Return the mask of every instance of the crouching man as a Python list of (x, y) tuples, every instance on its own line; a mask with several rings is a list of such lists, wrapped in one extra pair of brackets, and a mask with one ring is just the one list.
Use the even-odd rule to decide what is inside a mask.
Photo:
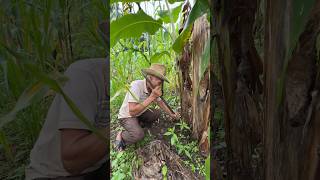
[(142, 73), (146, 75), (146, 78), (142, 80), (136, 80), (131, 83), (130, 91), (128, 91), (126, 95), (122, 105), (119, 111), (118, 118), (122, 127), (124, 128), (124, 131), (118, 132), (115, 143), (115, 148), (119, 151), (124, 150), (125, 146), (136, 143), (144, 138), (144, 132), (141, 126), (142, 123), (148, 126), (153, 122), (159, 118), (160, 111), (155, 109), (149, 109), (148, 106), (153, 102), (157, 103), (158, 106), (167, 113), (174, 119), (179, 119), (180, 115), (171, 111), (168, 106), (164, 103), (160, 97), (162, 94), (162, 84), (164, 81), (169, 82), (165, 76), (166, 72), (164, 65), (158, 64), (152, 64), (148, 69), (142, 69)]

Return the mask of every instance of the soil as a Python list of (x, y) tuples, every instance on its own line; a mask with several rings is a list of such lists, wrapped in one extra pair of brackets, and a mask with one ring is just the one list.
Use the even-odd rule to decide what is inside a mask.
[[(136, 152), (138, 156), (142, 161), (142, 165), (137, 169), (133, 169), (133, 175), (135, 179), (155, 179), (163, 179), (161, 171), (163, 166), (167, 166), (167, 175), (168, 179), (205, 179), (201, 176), (193, 173), (190, 168), (186, 167), (183, 162), (184, 159), (188, 159), (185, 157), (180, 157), (174, 149), (170, 147), (169, 138), (163, 135), (169, 127), (173, 127), (175, 123), (166, 115), (162, 113), (159, 119), (150, 126), (144, 128), (143, 126), (147, 125), (142, 125), (145, 131), (146, 135), (149, 131), (152, 136), (152, 140), (147, 144), (143, 147), (137, 148)], [(117, 123), (111, 123), (111, 130), (110, 134), (112, 143), (113, 143), (117, 134), (116, 128), (120, 125)]]

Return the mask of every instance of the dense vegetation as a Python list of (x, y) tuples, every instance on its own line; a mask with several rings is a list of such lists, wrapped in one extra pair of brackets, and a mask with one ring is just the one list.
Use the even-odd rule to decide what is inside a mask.
[[(117, 115), (125, 95), (129, 88), (129, 84), (134, 80), (143, 79), (140, 69), (149, 67), (151, 63), (159, 63), (164, 64), (167, 68), (167, 76), (170, 82), (164, 86), (164, 97), (175, 111), (181, 111), (180, 83), (181, 79), (181, 72), (178, 62), (184, 45), (190, 36), (192, 24), (196, 19), (205, 13), (205, 9), (202, 9), (202, 4), (195, 5), (194, 12), (191, 17), (186, 29), (179, 36), (179, 30), (186, 19), (183, 21), (186, 12), (182, 11), (183, 2), (152, 1), (148, 2), (134, 3), (127, 1), (115, 1), (111, 6), (110, 48), (111, 66), (111, 142), (113, 142), (116, 134), (121, 128), (118, 122)], [(176, 122), (171, 122), (168, 116), (162, 115), (158, 122), (146, 134), (144, 140), (136, 145), (131, 146), (123, 152), (116, 152), (111, 143), (112, 178), (115, 179), (131, 178), (143, 164), (141, 159), (139, 159), (138, 152), (151, 143), (159, 139), (165, 141), (170, 147), (171, 151), (179, 156), (185, 166), (200, 179), (204, 178), (205, 174), (205, 157), (201, 155), (199, 148), (199, 141), (191, 136), (192, 132), (192, 125), (188, 120), (183, 118)], [(167, 161), (166, 164), (161, 166), (161, 171), (164, 178), (167, 178), (170, 168)], [(209, 158), (206, 164), (209, 169)], [(203, 62), (203, 70), (207, 67)]]
[[(37, 138), (49, 106), (55, 93), (53, 90), (49, 91), (50, 84), (35, 74), (45, 73), (54, 79), (58, 80), (62, 73), (71, 63), (80, 59), (100, 57), (105, 57), (107, 50), (107, 43), (103, 37), (102, 32), (99, 28), (99, 24), (107, 19), (109, 11), (107, 1), (90, 0), (62, 0), (58, 1), (50, 0), (33, 0), (29, 1), (19, 0), (10, 1), (0, 0), (0, 61), (1, 65), (0, 72), (0, 117), (4, 117), (11, 110), (11, 114), (0, 120), (0, 179), (22, 179), (24, 176), (24, 167), (29, 163), (29, 154), (32, 147)], [(27, 106), (28, 107), (19, 112), (15, 115), (16, 111)], [(38, 91), (38, 87), (42, 90)]]
[[(111, 129), (118, 130), (116, 115), (124, 95), (128, 89), (128, 85), (132, 80), (141, 79), (140, 69), (148, 66), (155, 61), (167, 65), (167, 76), (171, 83), (165, 85), (165, 98), (175, 111), (187, 111), (178, 122), (168, 122), (153, 130), (161, 130), (157, 133), (149, 133), (142, 142), (123, 153), (115, 153), (111, 147), (113, 178), (131, 176), (132, 169), (137, 168), (128, 163), (123, 162), (135, 159), (139, 162), (136, 150), (159, 138), (167, 142), (173, 155), (177, 155), (183, 164), (198, 178), (209, 177), (209, 158), (208, 154), (210, 137), (209, 121), (210, 97), (208, 91), (210, 81), (208, 72), (210, 52), (209, 25), (208, 21), (210, 18), (208, 2), (203, 0), (199, 0), (189, 3), (170, 1), (150, 1), (148, 5), (144, 3), (135, 3), (123, 0), (111, 1), (110, 14), (111, 23), (110, 40), (111, 78)], [(1, 116), (0, 123), (1, 164), (0, 169), (2, 179), (23, 179), (24, 166), (28, 164), (28, 156), (40, 130), (48, 108), (55, 93), (63, 94), (60, 88), (64, 79), (61, 73), (73, 62), (80, 59), (95, 57), (105, 57), (107, 50), (107, 40), (99, 28), (99, 24), (107, 19), (109, 15), (109, 9), (106, 1), (74, 1), (70, 0), (60, 1), (41, 0), (27, 1), (18, 0), (9, 2), (1, 2), (1, 44), (0, 48), (1, 68), (1, 95), (3, 99), (0, 112)], [(193, 88), (184, 91), (185, 78), (191, 74), (192, 78)], [(191, 68), (184, 69), (183, 59), (187, 48), (192, 57), (185, 59)], [(162, 165), (161, 170), (165, 178), (171, 168)], [(193, 100), (187, 98), (183, 95), (193, 93)], [(166, 122), (169, 117), (161, 116), (161, 122)], [(75, 112), (72, 102), (67, 101)], [(81, 118), (81, 111), (77, 115)], [(80, 121), (87, 121), (84, 117)], [(111, 131), (111, 138), (115, 135)]]

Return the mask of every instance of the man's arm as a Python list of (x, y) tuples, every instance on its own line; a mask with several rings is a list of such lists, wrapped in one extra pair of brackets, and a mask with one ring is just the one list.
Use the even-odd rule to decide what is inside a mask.
[(175, 120), (179, 119), (180, 118), (180, 114), (176, 112), (177, 113), (172, 113), (171, 111), (165, 103), (161, 100), (159, 101), (157, 101), (158, 106), (162, 109), (171, 117)]
[(169, 115), (172, 117), (176, 114), (174, 114), (172, 113), (162, 100), (158, 101), (157, 102), (158, 106), (163, 110)]
[(154, 100), (162, 95), (161, 88), (160, 86), (159, 86), (152, 90), (152, 91), (149, 97), (141, 103), (131, 102), (129, 102), (129, 112), (131, 116), (135, 116), (142, 112), (146, 107), (154, 101)]
[[(74, 175), (80, 174), (84, 170), (93, 165), (103, 158), (108, 152), (108, 139), (103, 140), (97, 136), (93, 133), (87, 130), (75, 129), (61, 129), (61, 156), (64, 168), (71, 174)], [(98, 130), (106, 136), (104, 137), (108, 137), (107, 132), (107, 128)]]
[(129, 102), (129, 112), (131, 116), (135, 116), (139, 114), (140, 113), (156, 99), (157, 98), (153, 96), (149, 96), (146, 100), (141, 103), (131, 102)]

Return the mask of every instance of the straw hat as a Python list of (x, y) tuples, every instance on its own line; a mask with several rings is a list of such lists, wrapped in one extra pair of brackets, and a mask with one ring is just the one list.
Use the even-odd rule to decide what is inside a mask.
[(154, 64), (150, 64), (152, 65), (148, 68), (140, 70), (142, 71), (142, 73), (154, 76), (159, 78), (169, 83), (169, 80), (165, 77), (166, 73), (166, 70), (164, 65), (155, 63)]

